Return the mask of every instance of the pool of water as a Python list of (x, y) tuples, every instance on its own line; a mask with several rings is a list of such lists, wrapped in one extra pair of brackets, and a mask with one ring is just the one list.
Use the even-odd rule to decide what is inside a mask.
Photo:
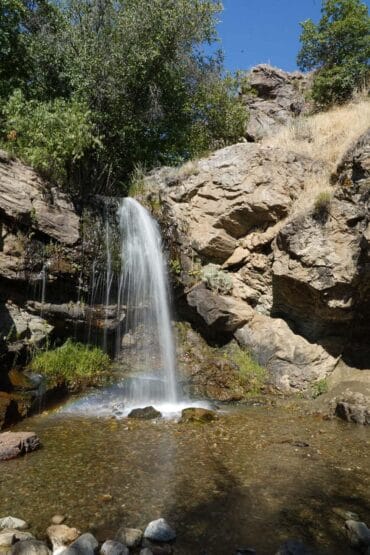
[(92, 530), (100, 539), (113, 538), (119, 526), (144, 527), (149, 521), (164, 516), (176, 527), (178, 537), (175, 552), (180, 555), (232, 555), (237, 547), (254, 547), (259, 555), (272, 555), (286, 538), (300, 538), (327, 554), (351, 555), (343, 531), (344, 521), (332, 510), (337, 507), (355, 512), (370, 525), (370, 430), (335, 420), (327, 421), (306, 414), (304, 405), (287, 404), (283, 406), (245, 407), (221, 413), (218, 420), (204, 425), (179, 423), (175, 420), (142, 421), (96, 417), (91, 412), (55, 411), (30, 418), (15, 428), (37, 432), (42, 441), (43, 449), (16, 460), (0, 463), (0, 516), (10, 514), (28, 520), (35, 535), (43, 536), (53, 514), (67, 514), (67, 522), (83, 531)]

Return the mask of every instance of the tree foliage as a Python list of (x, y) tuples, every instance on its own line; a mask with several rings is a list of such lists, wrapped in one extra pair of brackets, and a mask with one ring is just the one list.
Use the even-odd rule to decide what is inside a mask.
[(68, 177), (72, 175), (79, 162), (87, 151), (100, 147), (100, 142), (93, 132), (93, 126), (91, 122), (91, 114), (86, 105), (74, 99), (68, 101), (58, 98), (48, 102), (42, 102), (35, 100), (26, 100), (21, 90), (15, 90), (4, 107), (3, 112), (5, 117), (4, 132), (8, 150), (21, 158), (31, 165), (46, 177), (59, 184), (68, 183)]
[[(70, 111), (74, 112), (77, 103), (88, 108), (89, 114), (85, 123), (93, 127), (92, 135), (101, 139), (101, 148), (91, 148), (90, 140), (86, 141), (86, 150), (79, 174), (79, 179), (107, 193), (125, 181), (136, 165), (143, 164), (147, 167), (163, 164), (175, 164), (208, 149), (237, 140), (242, 136), (246, 114), (237, 97), (235, 79), (223, 76), (222, 57), (219, 51), (208, 57), (204, 51), (204, 44), (215, 42), (217, 17), (222, 5), (216, 0), (89, 0), (34, 0), (5, 0), (13, 17), (13, 22), (7, 19), (8, 33), (23, 52), (23, 59), (27, 59), (27, 75), (13, 83), (7, 78), (7, 89), (0, 94), (7, 98), (15, 88), (22, 90), (24, 102), (33, 101), (45, 104), (62, 99), (67, 104), (74, 103)], [(25, 117), (29, 117), (29, 111), (25, 110)], [(8, 121), (3, 129), (8, 130)], [(34, 122), (28, 121), (27, 128)]]
[(317, 70), (315, 74), (312, 93), (314, 99), (318, 105), (325, 106), (350, 99), (355, 90), (365, 85), (369, 78), (370, 36), (370, 21), (367, 6), (359, 0), (323, 0), (322, 15), (321, 21), (317, 25), (311, 20), (303, 21), (301, 39), (302, 47), (298, 56), (298, 65), (303, 70)]

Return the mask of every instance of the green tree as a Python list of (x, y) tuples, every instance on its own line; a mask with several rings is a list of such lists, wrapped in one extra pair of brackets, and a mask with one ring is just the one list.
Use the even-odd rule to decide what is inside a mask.
[(60, 98), (46, 102), (31, 100), (27, 101), (20, 90), (15, 90), (4, 107), (3, 111), (4, 115), (3, 134), (7, 139), (5, 144), (8, 150), (30, 164), (42, 174), (57, 184), (64, 184), (70, 182), (69, 178), (77, 169), (86, 152), (100, 147), (100, 141), (94, 134), (90, 110), (82, 103), (74, 99), (66, 100)]
[(343, 102), (351, 98), (355, 90), (360, 88), (368, 82), (369, 76), (370, 38), (370, 19), (366, 5), (359, 0), (323, 0), (322, 17), (318, 25), (309, 19), (301, 24), (302, 28), (302, 33), (300, 38), (302, 46), (298, 56), (298, 65), (303, 70), (316, 70), (313, 83), (312, 94), (314, 100), (318, 106), (326, 106), (339, 102)]
[(27, 54), (25, 46), (24, 36), (21, 32), (20, 26), (25, 14), (25, 7), (22, 0), (2, 0), (0, 8), (0, 98), (6, 98), (14, 87), (18, 86), (27, 78), (27, 65), (26, 60)]
[[(222, 54), (217, 50), (213, 55), (205, 55), (204, 44), (217, 41), (216, 25), (222, 5), (218, 0), (95, 0), (3, 0), (9, 3), (13, 24), (7, 20), (9, 28), (21, 47), (27, 74), (11, 83), (11, 70), (7, 76), (7, 98), (17, 89), (23, 94), (14, 98), (3, 112), (5, 139), (11, 136), (13, 109), (17, 105), (16, 143), (8, 145), (40, 168), (42, 151), (46, 153), (41, 131), (31, 138), (32, 111), (38, 114), (39, 121), (46, 120), (48, 155), (43, 165), (51, 164), (50, 174), (69, 181), (78, 178), (78, 184), (107, 193), (123, 187), (137, 164), (149, 168), (163, 164), (175, 164), (213, 148), (236, 141), (243, 135), (246, 111), (237, 98), (237, 80), (230, 77), (224, 79)], [(60, 168), (70, 166), (70, 135), (66, 134), (64, 152), (61, 130), (67, 125), (69, 130), (72, 119), (64, 120), (61, 109), (65, 106), (70, 117), (82, 106), (88, 111), (89, 136), (100, 137), (101, 148), (92, 148), (88, 139), (83, 155), (79, 152), (78, 172), (72, 171), (63, 172)], [(51, 146), (58, 145), (56, 172)], [(26, 103), (21, 110), (20, 102)], [(67, 157), (62, 161), (63, 151)], [(60, 126), (55, 124), (59, 117)], [(30, 140), (29, 149), (25, 143)]]

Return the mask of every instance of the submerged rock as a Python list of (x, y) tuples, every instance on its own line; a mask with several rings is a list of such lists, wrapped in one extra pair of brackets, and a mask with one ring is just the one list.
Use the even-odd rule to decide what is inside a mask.
[(11, 529), (22, 530), (26, 530), (29, 526), (27, 522), (21, 519), (15, 517), (9, 516), (1, 518), (0, 519), (0, 529)]
[(182, 423), (196, 422), (203, 423), (214, 421), (218, 418), (215, 412), (211, 410), (202, 408), (189, 408), (182, 410), (182, 415), (180, 421)]
[(100, 553), (102, 555), (129, 555), (129, 551), (128, 549), (124, 544), (117, 541), (110, 540), (106, 540), (108, 541), (105, 541), (101, 548)]
[(40, 441), (36, 434), (32, 432), (5, 432), (0, 434), (0, 460), (8, 460), (38, 449), (40, 446)]
[(128, 418), (132, 418), (148, 420), (158, 418), (162, 416), (160, 412), (156, 410), (153, 406), (148, 406), (150, 407), (140, 408), (134, 409), (129, 413)]
[(30, 539), (31, 540), (20, 541), (15, 544), (12, 550), (12, 555), (51, 555), (51, 551), (49, 549), (46, 544), (38, 540)]
[(59, 525), (63, 523), (66, 519), (67, 518), (63, 515), (57, 514), (58, 515), (54, 515), (51, 519), (51, 523), (55, 525)]
[(175, 540), (176, 536), (176, 532), (167, 522), (164, 518), (160, 518), (160, 519), (150, 522), (144, 532), (144, 538), (157, 542), (166, 542)]

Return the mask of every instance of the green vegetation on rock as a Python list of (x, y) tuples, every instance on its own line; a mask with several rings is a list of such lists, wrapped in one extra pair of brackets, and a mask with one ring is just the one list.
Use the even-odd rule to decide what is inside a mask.
[(317, 70), (314, 76), (312, 91), (312, 98), (318, 107), (326, 107), (336, 103), (341, 103), (350, 99), (355, 91), (365, 87), (369, 80), (370, 36), (370, 19), (366, 4), (360, 0), (323, 0), (321, 21), (317, 25), (310, 19), (302, 23), (302, 33), (300, 38), (302, 46), (298, 56), (298, 64), (302, 70)]
[(258, 395), (266, 384), (267, 376), (267, 370), (258, 363), (253, 357), (249, 351), (243, 349), (237, 345), (231, 344), (225, 354), (232, 362), (236, 364), (239, 369), (240, 376), (246, 387), (250, 396)]
[(107, 377), (110, 366), (110, 360), (107, 354), (97, 347), (93, 347), (74, 342), (69, 339), (62, 346), (55, 349), (37, 352), (32, 360), (30, 364), (30, 369), (34, 372), (38, 373), (46, 377), (50, 385), (55, 386), (65, 385), (71, 390), (76, 390), (88, 386), (101, 384), (103, 380)]

